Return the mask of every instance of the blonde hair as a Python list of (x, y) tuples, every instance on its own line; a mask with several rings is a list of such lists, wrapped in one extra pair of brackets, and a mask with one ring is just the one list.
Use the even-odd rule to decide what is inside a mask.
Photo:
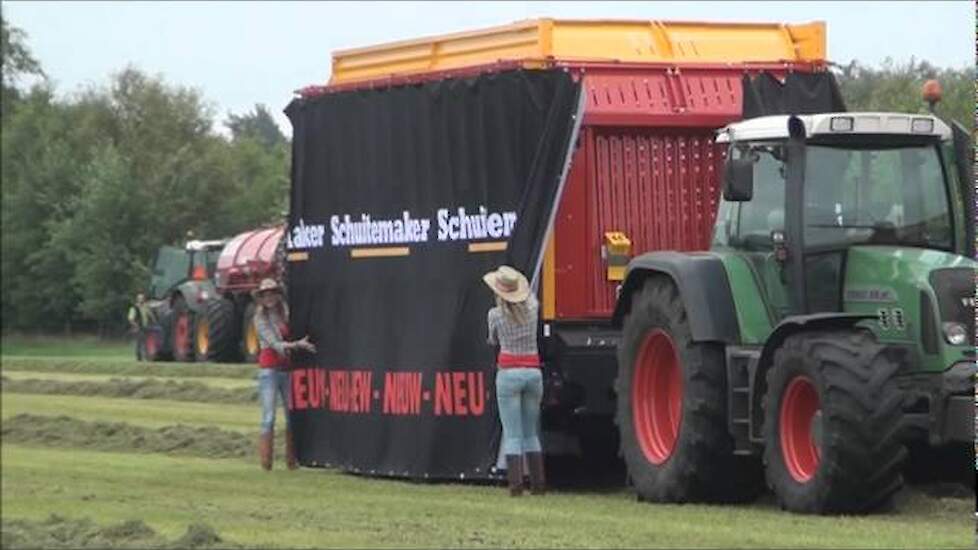
[[(281, 292), (277, 292), (279, 297), (277, 303), (270, 309), (277, 310), (282, 319), (288, 319), (289, 310), (287, 305)], [(270, 312), (268, 308), (262, 304), (260, 300), (255, 301), (256, 306), (255, 315), (268, 315)]]
[(530, 312), (527, 304), (528, 300), (516, 303), (506, 301), (496, 294), (496, 305), (510, 321), (520, 324), (526, 324), (530, 319)]

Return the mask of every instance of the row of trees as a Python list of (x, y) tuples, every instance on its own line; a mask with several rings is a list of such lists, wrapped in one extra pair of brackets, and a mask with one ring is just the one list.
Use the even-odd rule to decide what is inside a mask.
[(106, 85), (89, 88), (66, 99), (57, 98), (40, 65), (27, 48), (22, 32), (2, 22), (3, 83), (2, 116), (2, 228), (2, 286), (2, 329), (71, 330), (73, 326), (120, 328), (131, 295), (147, 286), (150, 262), (159, 245), (183, 243), (190, 232), (202, 238), (224, 237), (264, 223), (280, 220), (287, 203), (289, 145), (267, 110), (259, 104), (252, 112), (227, 118), (228, 138), (215, 131), (214, 109), (196, 89), (168, 84), (162, 79), (128, 67), (112, 77)]
[[(215, 131), (215, 111), (196, 89), (171, 84), (133, 68), (124, 69), (103, 86), (92, 87), (65, 99), (57, 99), (39, 63), (33, 58), (22, 33), (2, 21), (2, 131), (2, 256), (2, 329), (69, 330), (80, 325), (117, 329), (123, 326), (125, 307), (135, 292), (146, 287), (153, 253), (161, 244), (181, 244), (190, 233), (204, 238), (225, 237), (264, 223), (278, 221), (287, 205), (289, 145), (265, 107), (224, 120), (230, 138)], [(924, 79), (939, 78), (946, 96), (937, 113), (973, 125), (974, 94), (972, 69), (942, 69), (914, 60), (902, 65), (887, 62), (877, 69), (853, 63), (835, 68), (845, 100), (851, 110), (920, 111), (926, 109), (919, 95)]]

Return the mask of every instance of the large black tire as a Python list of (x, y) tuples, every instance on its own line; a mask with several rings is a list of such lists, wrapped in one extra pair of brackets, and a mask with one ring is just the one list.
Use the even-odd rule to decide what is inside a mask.
[(207, 315), (209, 336), (208, 359), (215, 362), (235, 362), (241, 360), (239, 341), (241, 324), (237, 316), (234, 302), (226, 297), (208, 303)]
[(178, 295), (174, 298), (173, 307), (173, 313), (171, 323), (171, 347), (174, 360), (180, 362), (191, 362), (195, 361), (193, 341), (194, 317), (193, 313), (187, 305), (183, 297)]
[(768, 391), (765, 400), (765, 441), (764, 462), (767, 481), (783, 508), (794, 512), (820, 514), (867, 513), (885, 506), (903, 485), (902, 468), (907, 452), (900, 439), (901, 395), (894, 378), (899, 366), (898, 360), (867, 331), (844, 330), (791, 335), (775, 353), (773, 368), (767, 374)]
[(253, 322), (256, 306), (255, 302), (251, 301), (247, 305), (244, 310), (241, 321), (240, 355), (245, 363), (257, 363), (260, 349), (258, 342), (256, 329)]
[(729, 502), (753, 498), (762, 485), (758, 468), (741, 471), (733, 453), (733, 441), (727, 426), (727, 392), (723, 347), (715, 343), (693, 342), (685, 308), (675, 284), (665, 276), (653, 276), (645, 281), (643, 288), (633, 296), (631, 310), (624, 322), (621, 344), (618, 349), (617, 416), (622, 454), (632, 483), (640, 500), (660, 502)]

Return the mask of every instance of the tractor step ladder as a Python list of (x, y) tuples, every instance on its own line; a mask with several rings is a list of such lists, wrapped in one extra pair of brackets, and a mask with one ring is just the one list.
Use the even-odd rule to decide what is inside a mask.
[(726, 348), (726, 367), (729, 392), (728, 407), (728, 429), (734, 440), (734, 455), (755, 455), (757, 450), (751, 439), (751, 387), (753, 383), (753, 376), (760, 358), (760, 350), (731, 347)]

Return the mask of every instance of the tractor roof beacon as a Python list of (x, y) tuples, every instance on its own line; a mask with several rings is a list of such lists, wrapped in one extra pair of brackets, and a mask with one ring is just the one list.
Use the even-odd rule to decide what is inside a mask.
[(803, 513), (866, 513), (880, 508), (900, 489), (907, 443), (914, 441), (938, 445), (972, 440), (976, 263), (968, 254), (966, 209), (955, 151), (956, 132), (935, 116), (903, 113), (843, 112), (768, 116), (733, 123), (719, 130), (717, 141), (727, 145), (722, 190), (709, 252), (652, 252), (631, 259), (614, 316), (623, 329), (618, 352), (618, 421), (624, 457), (637, 491), (644, 499), (662, 501), (743, 499), (760, 484), (760, 468), (784, 508)]

